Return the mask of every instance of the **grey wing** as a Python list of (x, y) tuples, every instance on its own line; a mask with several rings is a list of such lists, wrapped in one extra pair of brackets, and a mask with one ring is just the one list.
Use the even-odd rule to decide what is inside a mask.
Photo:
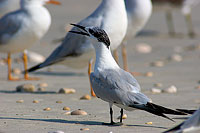
[[(132, 105), (135, 103), (140, 104), (146, 104), (149, 100), (149, 98), (139, 91), (137, 87), (139, 86), (138, 83), (134, 83), (135, 81), (135, 80), (132, 76), (128, 75), (128, 77), (127, 75), (116, 70), (107, 70), (102, 73), (101, 72), (97, 78), (93, 72), (90, 76), (92, 86), (96, 95), (102, 99), (102, 100), (113, 103), (125, 105), (127, 106)], [(127, 77), (123, 77), (122, 75), (126, 75)], [(133, 83), (129, 83), (132, 81), (133, 81)], [(134, 79), (129, 79), (132, 78)]]
[(183, 125), (182, 124), (181, 129), (183, 129), (183, 130), (188, 128), (195, 127), (193, 128), (198, 127), (200, 130), (200, 107), (199, 110), (198, 110), (195, 112), (194, 113), (189, 119), (185, 121)]
[(6, 15), (0, 19), (0, 45), (2, 45), (7, 43), (11, 40), (13, 36), (15, 36), (20, 29), (22, 25), (22, 21), (24, 17), (22, 17), (26, 15), (26, 14), (22, 12), (18, 11), (14, 12), (13, 12)]
[(166, 131), (164, 133), (174, 132), (178, 133), (189, 131), (187, 132), (191, 131), (200, 130), (200, 107), (199, 110), (195, 111), (194, 114), (185, 121), (178, 125), (174, 127), (173, 128)]
[[(67, 34), (64, 39), (60, 46), (57, 47), (46, 60), (45, 62), (41, 64), (41, 68), (42, 67), (56, 63), (62, 61), (67, 57), (73, 57), (82, 55), (82, 54), (90, 51), (94, 49), (88, 37), (71, 33), (67, 33)], [(77, 24), (84, 26), (100, 26), (101, 24), (101, 18), (96, 18), (92, 17), (94, 18), (88, 18), (84, 20)], [(81, 30), (73, 26), (72, 30), (74, 31), (78, 31)]]

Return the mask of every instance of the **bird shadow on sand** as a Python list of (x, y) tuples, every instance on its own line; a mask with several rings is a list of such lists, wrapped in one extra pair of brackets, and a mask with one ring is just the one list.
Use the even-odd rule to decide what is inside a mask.
[(42, 91), (34, 92), (19, 92), (12, 90), (14, 91), (4, 90), (0, 90), (0, 93), (13, 94), (19, 93), (20, 94), (60, 94), (58, 92), (54, 91), (46, 91), (40, 92)]
[(45, 71), (41, 71), (39, 72), (34, 72), (31, 74), (38, 75), (52, 76), (64, 76), (62, 77), (71, 76), (83, 76), (87, 75), (84, 73), (80, 73), (66, 72), (51, 72)]
[[(18, 120), (33, 121), (40, 121), (44, 122), (57, 123), (71, 124), (88, 125), (104, 126), (106, 126), (113, 127), (112, 125), (104, 125), (103, 122), (93, 121), (75, 121), (60, 119), (42, 119), (26, 118), (21, 118), (5, 117), (0, 117), (0, 120)], [(124, 128), (124, 126), (129, 127), (139, 127), (152, 128), (167, 129), (166, 127), (162, 127), (149, 125), (123, 125)], [(115, 125), (114, 128), (115, 127), (116, 127)]]

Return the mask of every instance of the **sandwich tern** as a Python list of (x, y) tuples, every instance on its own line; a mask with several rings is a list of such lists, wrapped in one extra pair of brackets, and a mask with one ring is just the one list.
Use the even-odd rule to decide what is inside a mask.
[(111, 53), (110, 48), (111, 42), (106, 32), (98, 27), (86, 27), (79, 25), (71, 24), (82, 30), (72, 30), (69, 32), (76, 34), (82, 35), (90, 38), (93, 45), (95, 49), (96, 54), (96, 58), (94, 71), (90, 75), (91, 84), (97, 97), (109, 103), (110, 109), (110, 117), (111, 121), (108, 125), (114, 125), (113, 117), (113, 113), (112, 106), (115, 105), (121, 109), (121, 114), (120, 123), (122, 123), (123, 109), (130, 111), (137, 109), (143, 110), (156, 115), (166, 118), (173, 121), (173, 120), (165, 115), (166, 114), (181, 115), (185, 115), (185, 113), (163, 107), (159, 105), (152, 103), (148, 97), (141, 92), (140, 86), (136, 79), (128, 72), (120, 68), (113, 57)]

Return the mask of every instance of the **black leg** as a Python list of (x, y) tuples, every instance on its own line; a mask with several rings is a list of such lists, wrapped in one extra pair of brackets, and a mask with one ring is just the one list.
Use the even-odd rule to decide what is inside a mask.
[[(116, 123), (113, 121), (113, 110), (112, 110), (112, 107), (110, 108), (110, 119), (111, 119), (111, 122), (110, 123), (103, 123), (103, 125), (121, 126), (123, 124), (120, 122), (120, 123)], [(120, 121), (122, 121), (120, 120)], [(122, 111), (123, 112), (123, 111)]]
[(122, 123), (123, 111), (122, 107), (120, 112), (121, 114), (120, 119), (120, 123)]
[(110, 116), (111, 122), (110, 122), (112, 126), (114, 124), (113, 117), (113, 111), (111, 107), (110, 109)]

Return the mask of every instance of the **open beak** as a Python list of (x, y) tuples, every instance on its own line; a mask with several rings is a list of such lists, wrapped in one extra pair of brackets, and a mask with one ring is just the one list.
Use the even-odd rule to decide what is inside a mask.
[[(88, 31), (85, 28), (84, 26), (78, 25), (77, 24), (70, 24), (82, 30), (83, 30), (83, 31), (68, 31), (72, 33), (75, 33), (75, 34), (80, 34), (80, 35), (91, 36), (88, 34)], [(84, 32), (83, 32), (84, 31)]]
[(60, 5), (62, 4), (58, 1), (52, 0), (50, 0), (45, 3), (50, 4)]

